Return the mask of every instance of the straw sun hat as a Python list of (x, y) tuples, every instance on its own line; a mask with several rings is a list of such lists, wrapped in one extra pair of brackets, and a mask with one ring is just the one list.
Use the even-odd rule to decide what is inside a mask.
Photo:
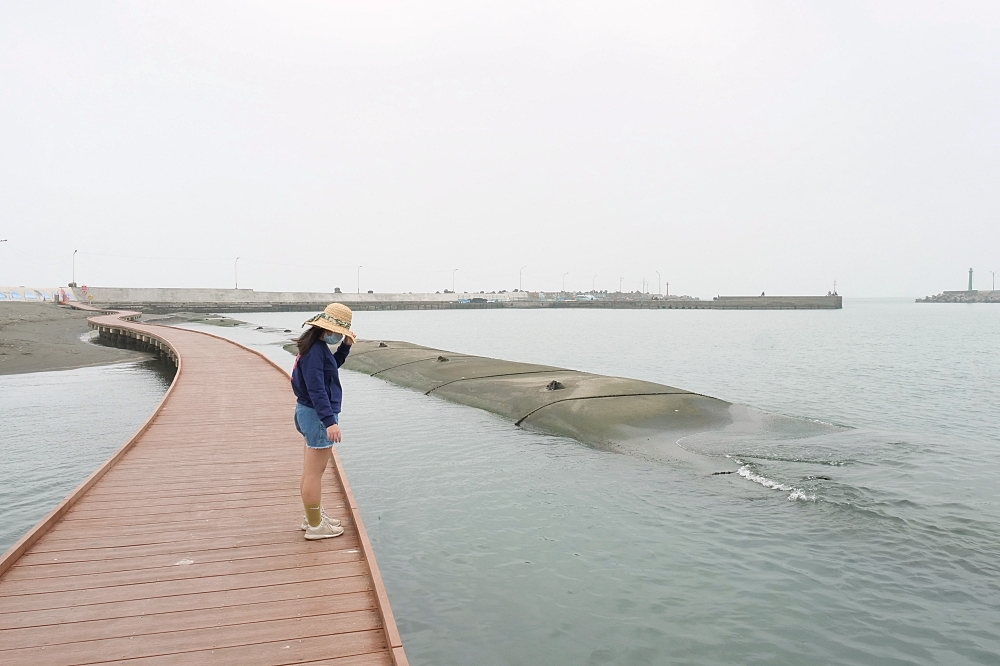
[(304, 322), (303, 326), (308, 325), (319, 327), (334, 333), (339, 333), (351, 338), (352, 342), (356, 340), (356, 334), (350, 330), (352, 319), (352, 313), (351, 309), (340, 303), (331, 303), (325, 308), (324, 312), (317, 315)]

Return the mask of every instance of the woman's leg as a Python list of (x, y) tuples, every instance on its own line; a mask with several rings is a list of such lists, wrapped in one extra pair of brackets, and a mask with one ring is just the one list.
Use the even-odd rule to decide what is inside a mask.
[[(331, 457), (331, 448), (317, 449), (304, 447), (303, 470), (300, 488), (303, 504), (307, 509), (307, 518), (310, 525), (318, 524), (319, 509), (322, 495), (322, 476)], [(310, 507), (315, 507), (315, 516), (308, 516)]]

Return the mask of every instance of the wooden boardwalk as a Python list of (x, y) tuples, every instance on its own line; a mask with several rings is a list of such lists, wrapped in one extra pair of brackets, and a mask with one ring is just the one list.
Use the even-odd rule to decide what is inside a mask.
[[(298, 492), (302, 441), (291, 422), (294, 402), (285, 372), (251, 350), (207, 334), (122, 320), (135, 312), (92, 317), (91, 326), (156, 345), (178, 360), (178, 375), (157, 410), (135, 436), (0, 559), (0, 664), (42, 666), (61, 664), (321, 664), (358, 665), (407, 663), (375, 560), (338, 457), (324, 485), (324, 509), (345, 524), (344, 536), (309, 543), (298, 528), (303, 512)], [(67, 428), (53, 422), (54, 440), (42, 443), (58, 456), (58, 438)]]

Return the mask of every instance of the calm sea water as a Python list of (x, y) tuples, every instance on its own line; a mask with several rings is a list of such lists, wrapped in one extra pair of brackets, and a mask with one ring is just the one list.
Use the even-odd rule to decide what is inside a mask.
[[(341, 453), (371, 535), (410, 659), (416, 664), (1000, 664), (1000, 509), (996, 482), (1000, 454), (1000, 307), (847, 300), (843, 311), (538, 311), (356, 312), (355, 327), (362, 337), (406, 340), (450, 350), (652, 380), (780, 413), (852, 426), (841, 434), (790, 441), (696, 439), (688, 445), (721, 461), (739, 464), (742, 476), (695, 476), (686, 469), (597, 451), (567, 439), (526, 432), (499, 418), (353, 373), (344, 373), (346, 395)], [(288, 368), (292, 359), (278, 346), (311, 312), (239, 315), (264, 329), (223, 329), (222, 333), (257, 345)]]
[(124, 364), (71, 370), (0, 376), (0, 553), (8, 548), (123, 444), (149, 416), (169, 386), (169, 378), (157, 362)]
[[(541, 311), (357, 312), (354, 326), (363, 337), (407, 340), (450, 350), (653, 380), (775, 412), (851, 426), (840, 434), (796, 440), (695, 438), (685, 444), (743, 475), (699, 476), (688, 469), (594, 450), (568, 439), (529, 432), (488, 414), (346, 371), (341, 453), (373, 543), (412, 664), (1000, 664), (1000, 511), (996, 481), (1000, 444), (1000, 307), (847, 300), (843, 311), (761, 312), (667, 311)], [(279, 347), (310, 313), (237, 314), (254, 326), (206, 329), (254, 345), (288, 368), (293, 358)]]

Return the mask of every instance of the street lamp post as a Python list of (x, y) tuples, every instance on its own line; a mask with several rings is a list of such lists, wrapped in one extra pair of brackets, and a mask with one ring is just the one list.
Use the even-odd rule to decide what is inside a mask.
[(592, 276), (592, 292), (594, 292), (596, 291), (595, 286), (596, 279), (596, 275)]
[(238, 290), (238, 262), (241, 257), (237, 257), (234, 263), (234, 277), (235, 289)]
[(620, 280), (619, 293), (622, 293), (622, 289), (623, 277), (620, 277)]
[(455, 278), (456, 274), (459, 269), (455, 268), (457, 269), (453, 269), (453, 286), (452, 293), (456, 293), (456, 287)]
[(79, 251), (75, 249), (72, 256), (72, 281), (70, 286), (76, 287), (75, 274), (75, 255)]
[(360, 264), (357, 269), (357, 293), (360, 294), (360, 272), (362, 267)]
[(565, 292), (566, 290), (565, 282), (565, 278), (569, 273), (570, 272), (565, 272), (562, 277), (562, 291)]
[(991, 271), (991, 273), (993, 281), (992, 287), (992, 291), (995, 291), (995, 277), (996, 271)]
[(523, 270), (528, 266), (522, 266), (519, 272), (519, 291), (523, 291)]
[(658, 277), (658, 290), (657, 294), (661, 296), (661, 276), (659, 271), (655, 271)]

